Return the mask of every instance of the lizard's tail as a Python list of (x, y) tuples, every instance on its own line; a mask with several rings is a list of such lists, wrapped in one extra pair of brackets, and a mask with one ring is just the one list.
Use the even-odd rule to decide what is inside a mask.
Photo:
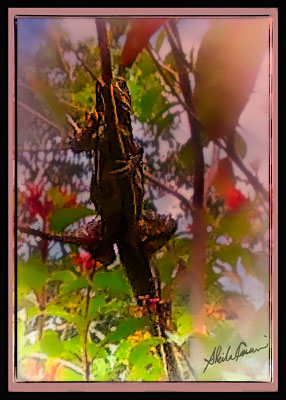
[(144, 296), (148, 294), (152, 297), (155, 297), (156, 288), (152, 274), (150, 269), (148, 260), (146, 258), (136, 242), (131, 239), (129, 242), (125, 241), (118, 241), (117, 244), (119, 251), (120, 258), (122, 263), (125, 268), (126, 274), (135, 295), (138, 299), (138, 296)]
[(25, 226), (19, 226), (18, 229), (20, 232), (29, 234), (30, 235), (37, 236), (45, 240), (47, 240), (51, 241), (51, 240), (73, 244), (80, 246), (87, 247), (87, 243), (85, 242), (83, 238), (70, 234), (53, 234), (39, 230), (35, 229)]

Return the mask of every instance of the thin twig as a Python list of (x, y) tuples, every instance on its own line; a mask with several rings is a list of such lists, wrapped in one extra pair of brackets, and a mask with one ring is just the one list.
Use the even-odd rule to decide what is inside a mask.
[(91, 363), (88, 359), (87, 342), (88, 338), (88, 334), (90, 323), (90, 321), (89, 321), (86, 327), (84, 341), (84, 372), (85, 380), (88, 381), (89, 381), (90, 373), (90, 367)]
[(82, 132), (82, 131), (72, 118), (69, 114), (66, 113), (65, 115), (66, 115), (67, 120), (72, 127), (73, 127), (77, 134), (81, 134)]
[(96, 81), (97, 79), (96, 77), (91, 70), (84, 61), (83, 58), (80, 57), (77, 50), (71, 45), (71, 49), (75, 55), (78, 61), (80, 61), (81, 64), (88, 73), (93, 80)]
[(70, 350), (68, 351), (75, 356), (80, 362), (82, 362), (82, 358), (77, 354), (74, 352)]
[(48, 124), (61, 132), (62, 131), (62, 127), (51, 121), (44, 116), (40, 113), (24, 103), (22, 101), (18, 100), (17, 99), (17, 104), (21, 106), (21, 107), (37, 117), (37, 118), (41, 119)]
[(61, 45), (60, 40), (58, 33), (54, 30), (53, 29), (52, 35), (51, 35), (57, 48), (60, 58), (60, 59), (65, 71), (67, 74), (70, 80), (71, 82), (72, 80), (72, 71), (70, 65), (68, 64), (64, 58), (64, 50)]
[(185, 205), (186, 208), (192, 212), (193, 211), (193, 207), (190, 201), (188, 201), (188, 199), (178, 192), (172, 188), (155, 177), (150, 173), (145, 170), (144, 171), (144, 176), (151, 182), (160, 188), (165, 192), (172, 194), (175, 197), (180, 200), (181, 203)]
[(153, 53), (149, 45), (146, 49), (151, 58), (156, 66), (159, 72), (167, 86), (169, 87), (173, 96), (176, 97), (178, 101), (186, 111), (187, 111), (189, 107), (186, 104), (182, 99), (178, 93), (176, 91), (174, 87), (167, 76), (164, 72), (162, 67), (153, 54)]

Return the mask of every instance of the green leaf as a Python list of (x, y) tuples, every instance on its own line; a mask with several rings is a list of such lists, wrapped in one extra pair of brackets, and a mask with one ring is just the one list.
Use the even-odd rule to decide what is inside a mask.
[(139, 343), (132, 351), (129, 358), (130, 362), (133, 363), (129, 376), (129, 379), (135, 380), (152, 381), (157, 381), (159, 377), (164, 376), (164, 369), (162, 361), (156, 356), (151, 354), (150, 351), (152, 347), (156, 347), (164, 342), (162, 338), (149, 338), (139, 342)]
[(38, 307), (37, 306), (34, 306), (26, 308), (27, 315), (27, 319), (30, 319), (34, 317), (39, 314), (40, 314), (40, 311)]
[(143, 381), (150, 382), (150, 381), (157, 382), (160, 377), (164, 376), (165, 373), (162, 361), (154, 356), (146, 355), (139, 360), (141, 361), (137, 363), (132, 367), (127, 380)]
[(115, 268), (111, 271), (101, 272), (94, 275), (93, 281), (94, 289), (97, 293), (98, 290), (106, 290), (114, 295), (118, 295), (131, 294), (131, 289), (126, 277), (123, 272), (120, 268)]
[(139, 117), (142, 122), (146, 122), (147, 120), (151, 118), (152, 111), (154, 106), (161, 91), (161, 88), (157, 86), (153, 86), (148, 92), (142, 95), (140, 103), (138, 104), (139, 112)]
[(128, 359), (132, 348), (133, 348), (133, 344), (131, 341), (127, 340), (122, 340), (119, 345), (115, 353), (116, 358), (119, 360), (124, 360)]
[(166, 32), (167, 31), (163, 30), (158, 34), (156, 41), (155, 46), (156, 51), (159, 52), (162, 45), (165, 37), (166, 37)]
[(72, 284), (70, 283), (77, 279), (77, 276), (71, 271), (63, 270), (61, 271), (57, 271), (51, 274), (50, 276), (50, 280), (53, 281), (57, 281), (57, 280), (61, 281), (66, 284)]
[(60, 379), (62, 381), (69, 382), (67, 381), (74, 382), (80, 382), (84, 381), (84, 379), (83, 375), (80, 374), (71, 369), (66, 367), (62, 367), (59, 373)]
[(104, 294), (100, 294), (90, 299), (88, 315), (90, 319), (93, 319), (99, 313), (100, 313), (102, 307), (106, 305), (105, 299), (105, 295)]
[(190, 255), (192, 246), (192, 240), (188, 238), (175, 238), (174, 242), (174, 246), (176, 254), (180, 255), (178, 256)]
[(104, 350), (104, 347), (102, 346), (102, 342), (98, 343), (100, 344), (96, 344), (93, 342), (89, 342), (88, 344), (87, 342), (87, 347), (88, 353), (91, 359), (96, 356), (99, 357), (100, 357), (102, 349)]
[(76, 279), (66, 284), (63, 284), (60, 288), (60, 294), (62, 294), (70, 292), (78, 291), (79, 289), (86, 288), (90, 285), (89, 284), (85, 276), (81, 276)]
[(150, 56), (144, 53), (141, 53), (140, 62), (139, 60), (138, 66), (142, 71), (145, 76), (147, 76), (155, 72), (156, 72), (156, 67), (153, 61), (150, 57)]
[(217, 258), (221, 260), (223, 262), (225, 262), (229, 264), (234, 267), (237, 263), (239, 257), (240, 257), (242, 250), (241, 246), (235, 244), (231, 244), (233, 245), (220, 246), (220, 249), (215, 253)]
[(256, 254), (251, 252), (249, 249), (245, 248), (243, 248), (241, 252), (241, 258), (242, 264), (246, 271), (248, 273), (252, 275), (255, 274), (255, 270), (256, 270), (255, 266), (257, 265), (258, 261), (258, 259)]
[(17, 270), (17, 282), (19, 287), (25, 290), (33, 289), (36, 291), (40, 290), (44, 286), (49, 275), (47, 267), (42, 261), (39, 257), (32, 257), (26, 262), (19, 262)]
[(144, 339), (139, 342), (134, 348), (131, 353), (129, 359), (132, 363), (139, 363), (137, 362), (142, 361), (145, 357), (150, 351), (152, 347), (156, 347), (163, 343), (165, 339), (161, 338), (152, 337), (150, 338)]
[(66, 204), (68, 197), (68, 196), (62, 193), (58, 187), (54, 187), (47, 191), (47, 194), (51, 199), (55, 208), (62, 208)]
[(137, 318), (130, 317), (120, 322), (116, 330), (117, 331), (112, 332), (108, 335), (109, 341), (113, 343), (118, 342), (122, 339), (128, 336), (135, 331), (144, 329), (146, 326), (150, 325), (150, 321), (148, 319), (144, 318), (139, 319)]
[(251, 227), (250, 223), (249, 223), (247, 214), (244, 209), (240, 212), (235, 214), (227, 214), (221, 219), (218, 231), (217, 230), (218, 234), (226, 234), (233, 238), (234, 239), (238, 239), (246, 235), (249, 231)]
[(236, 131), (234, 133), (234, 147), (237, 155), (242, 159), (246, 156), (247, 152), (247, 145), (245, 141), (241, 135)]
[(218, 259), (229, 264), (234, 267), (237, 263), (239, 258), (241, 258), (242, 263), (245, 269), (248, 273), (253, 274), (254, 269), (253, 266), (257, 261), (257, 259), (256, 255), (246, 248), (244, 248), (237, 244), (232, 244), (228, 246), (221, 246), (220, 250), (216, 252), (216, 255)]
[(175, 264), (173, 259), (169, 257), (168, 253), (166, 256), (160, 257), (160, 258), (156, 260), (156, 265), (159, 272), (160, 273), (161, 281), (168, 285), (172, 280), (171, 275), (172, 277), (172, 273), (175, 267)]
[(73, 351), (71, 352), (75, 353), (80, 356), (82, 348), (83, 340), (79, 335), (76, 336), (62, 342), (64, 346), (64, 350), (67, 352)]
[(59, 357), (64, 349), (64, 345), (63, 342), (58, 339), (58, 334), (55, 332), (49, 331), (43, 332), (43, 336), (39, 344), (41, 351), (49, 357)]
[(45, 315), (57, 316), (63, 319), (68, 322), (75, 324), (78, 333), (81, 333), (86, 328), (86, 324), (87, 320), (83, 318), (83, 317), (79, 315), (75, 315), (64, 310), (62, 305), (56, 305), (48, 304), (44, 312)]
[(63, 208), (56, 211), (51, 215), (50, 220), (50, 230), (56, 232), (61, 232), (68, 226), (82, 218), (90, 215), (94, 215), (94, 211), (93, 210), (86, 207), (72, 207), (70, 208)]
[(169, 132), (174, 121), (175, 116), (174, 115), (170, 113), (166, 115), (166, 116), (162, 118), (161, 116), (164, 111), (164, 108), (162, 111), (161, 109), (159, 113), (160, 119), (156, 118), (157, 125), (158, 129), (157, 134), (160, 135), (164, 132)]
[(74, 315), (71, 314), (64, 310), (63, 309), (62, 305), (47, 304), (44, 314), (48, 316), (57, 316), (69, 322), (73, 322), (74, 320)]
[(168, 65), (174, 70), (176, 70), (176, 63), (173, 52), (171, 50), (165, 57), (164, 61), (164, 65)]
[(64, 104), (60, 102), (54, 92), (54, 89), (47, 84), (39, 80), (34, 80), (30, 82), (31, 87), (38, 93), (50, 111), (54, 120), (59, 124), (63, 126), (67, 126), (68, 124), (65, 116), (66, 108)]
[(141, 91), (141, 87), (134, 82), (130, 80), (128, 83), (129, 89), (130, 87), (130, 92), (132, 100), (138, 96), (138, 93), (139, 95)]
[(190, 334), (192, 326), (191, 317), (188, 312), (189, 311), (185, 310), (181, 309), (182, 310), (176, 310), (176, 312), (174, 314), (174, 320), (176, 324), (177, 328), (177, 332), (179, 336), (184, 335)]
[(178, 158), (183, 167), (189, 170), (193, 170), (194, 168), (194, 155), (193, 144), (191, 139), (189, 139), (182, 147), (179, 153), (178, 154)]
[(92, 373), (94, 376), (94, 380), (97, 381), (106, 381), (111, 380), (110, 378), (112, 377), (113, 373), (113, 368), (111, 368), (110, 364), (106, 358), (97, 358), (93, 361), (92, 366)]
[(211, 258), (211, 260), (207, 265), (206, 269), (205, 284), (205, 289), (208, 290), (221, 276), (221, 274), (219, 273), (214, 272), (213, 268), (214, 264), (213, 260)]

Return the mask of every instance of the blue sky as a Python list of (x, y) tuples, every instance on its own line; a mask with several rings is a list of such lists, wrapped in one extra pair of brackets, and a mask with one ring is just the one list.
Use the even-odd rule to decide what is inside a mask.
[(33, 54), (36, 52), (45, 36), (50, 19), (42, 18), (18, 18), (17, 23), (17, 43), (19, 51), (24, 51), (28, 53)]

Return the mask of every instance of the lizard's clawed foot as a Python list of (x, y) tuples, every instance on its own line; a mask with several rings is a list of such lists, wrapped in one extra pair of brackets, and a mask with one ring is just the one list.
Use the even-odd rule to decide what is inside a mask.
[(130, 160), (116, 160), (116, 163), (119, 164), (124, 165), (120, 168), (118, 168), (114, 170), (111, 170), (109, 173), (113, 175), (124, 174), (128, 174), (132, 172), (140, 161), (141, 157), (140, 155), (135, 155), (137, 156), (132, 156), (128, 159)]

